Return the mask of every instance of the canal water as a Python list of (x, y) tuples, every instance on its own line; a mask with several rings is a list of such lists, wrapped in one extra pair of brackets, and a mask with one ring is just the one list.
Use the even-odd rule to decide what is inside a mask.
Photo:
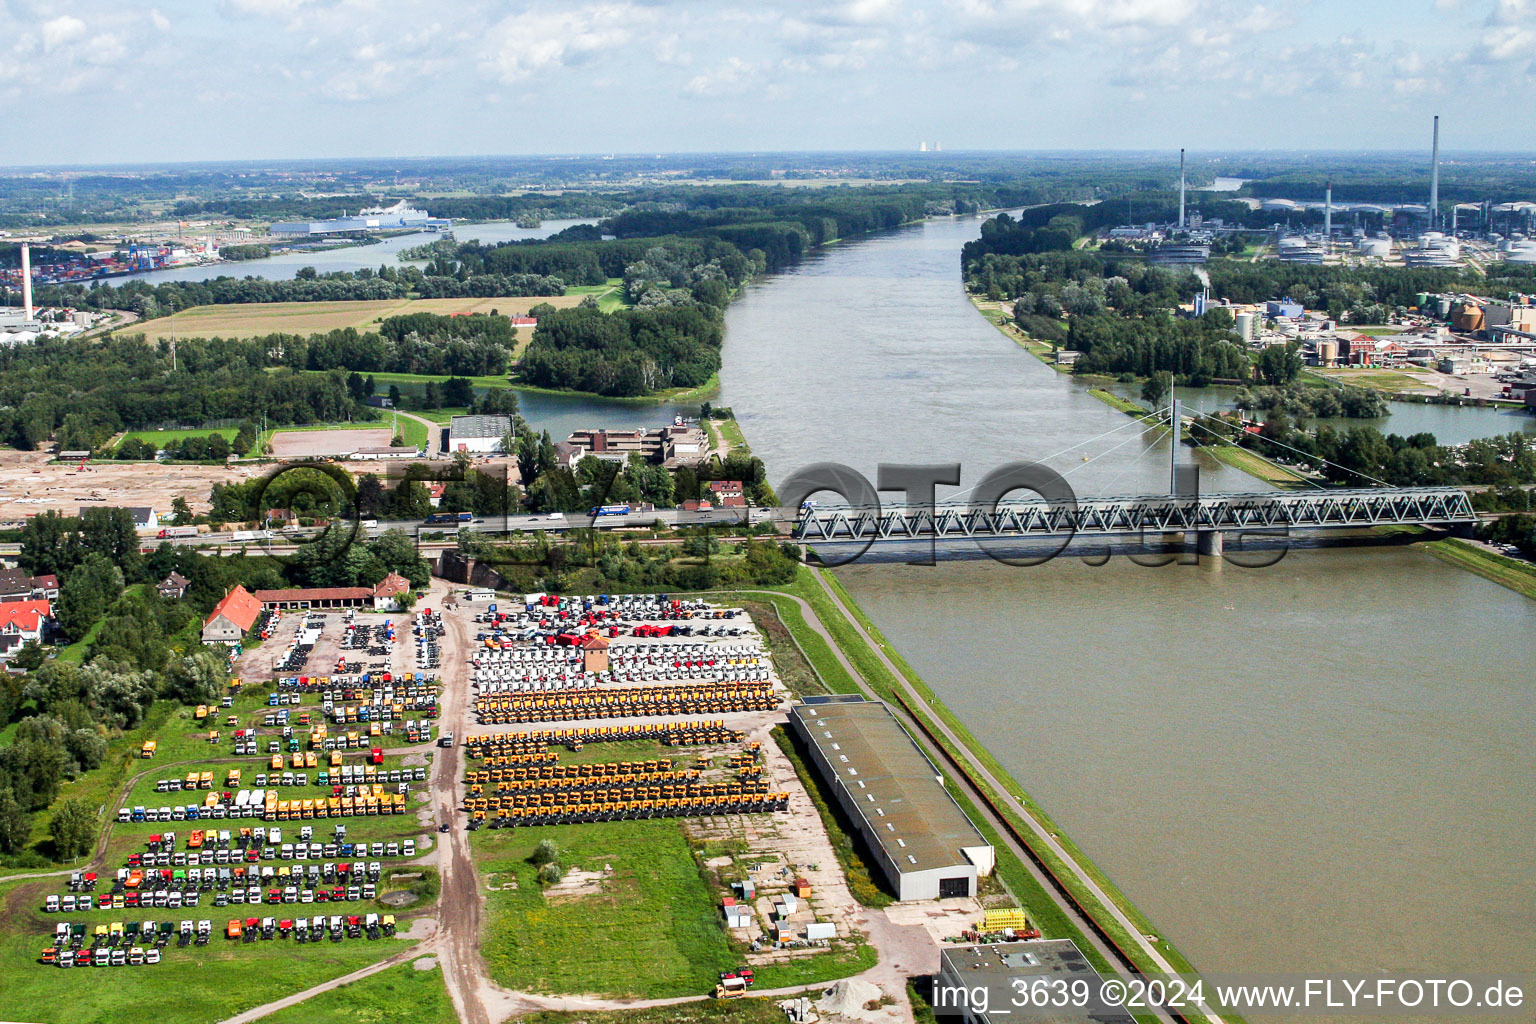
[[(1412, 549), (1295, 550), (1270, 569), (1144, 568), (1122, 558), (1097, 568), (1068, 557), (1027, 569), (973, 559), (942, 560), (937, 566), (855, 565), (838, 574), (900, 652), (1087, 853), (1204, 970), (1517, 971), (1536, 977), (1536, 946), (1527, 938), (1535, 910), (1536, 725), (1530, 712), (1536, 603)], [(817, 461), (843, 462), (869, 474), (879, 462), (962, 462), (962, 487), (1003, 461), (1043, 458), (1082, 445), (1049, 461), (1084, 495), (1165, 489), (1167, 444), (1137, 426), (1093, 440), (1130, 421), (1015, 346), (981, 318), (961, 293), (957, 253), (979, 228), (977, 220), (938, 220), (867, 241), (833, 247), (786, 273), (753, 286), (729, 311), (722, 393), (777, 479)], [(1202, 463), (1204, 489), (1258, 489), (1252, 478)]]
[[(1388, 414), (1378, 418), (1308, 418), (1300, 420), (1308, 427), (1328, 426), (1340, 431), (1369, 425), (1384, 434), (1397, 434), (1405, 437), (1422, 432), (1431, 433), (1441, 444), (1463, 444), (1474, 439), (1521, 433), (1536, 439), (1536, 416), (1519, 408), (1440, 405), (1393, 401), (1388, 403)], [(1235, 408), (1236, 387), (1217, 385), (1201, 389), (1178, 387), (1173, 390), (1189, 412), (1210, 413), (1229, 411)], [(1110, 391), (1139, 402), (1139, 385), (1116, 383), (1107, 386)], [(1261, 420), (1267, 417), (1262, 413), (1248, 413)]]

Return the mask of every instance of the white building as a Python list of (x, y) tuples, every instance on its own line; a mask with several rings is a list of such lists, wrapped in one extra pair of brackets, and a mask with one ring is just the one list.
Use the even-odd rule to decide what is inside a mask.
[(411, 446), (389, 447), (367, 447), (361, 448), (351, 454), (349, 459), (366, 461), (375, 460), (412, 459), (420, 457), (420, 449)]
[(512, 418), (507, 415), (466, 415), (451, 417), (449, 432), (449, 451), (486, 454), (502, 452), (502, 439), (512, 428)]
[(400, 598), (410, 593), (411, 587), (408, 580), (394, 572), (391, 572), (373, 588), (373, 603), (375, 611), (400, 611)]
[(810, 765), (820, 774), (867, 843), (874, 863), (899, 901), (977, 896), (978, 877), (992, 874), (995, 862), (993, 849), (947, 790), (941, 774), (883, 704), (851, 694), (808, 698), (791, 709), (789, 722), (808, 747)]

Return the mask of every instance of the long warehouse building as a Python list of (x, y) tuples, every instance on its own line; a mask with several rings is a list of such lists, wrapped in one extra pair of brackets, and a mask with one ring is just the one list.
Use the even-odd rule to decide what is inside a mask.
[(947, 790), (942, 776), (884, 704), (855, 695), (810, 696), (790, 710), (791, 723), (809, 749), (811, 763), (831, 787), (840, 806), (857, 825), (893, 892), (903, 901), (976, 896), (978, 878), (991, 874), (996, 860), (993, 849)]

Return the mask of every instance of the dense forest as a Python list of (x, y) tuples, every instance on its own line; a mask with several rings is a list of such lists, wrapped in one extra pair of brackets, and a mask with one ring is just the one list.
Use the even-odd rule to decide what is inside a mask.
[[(415, 314), (383, 320), (378, 333), (344, 329), (306, 338), (280, 334), (251, 339), (179, 339), (173, 369), (170, 348), (149, 344), (140, 336), (115, 336), (93, 341), (54, 340), (0, 350), (0, 441), (31, 450), (53, 435), (64, 449), (94, 449), (119, 430), (264, 419), (274, 426), (376, 419), (379, 411), (364, 404), (368, 395), (346, 372), (408, 372), (468, 376), (505, 373), (514, 346), (515, 330), (505, 317), (482, 315), (462, 317)], [(306, 374), (302, 370), (327, 370), (327, 374)]]

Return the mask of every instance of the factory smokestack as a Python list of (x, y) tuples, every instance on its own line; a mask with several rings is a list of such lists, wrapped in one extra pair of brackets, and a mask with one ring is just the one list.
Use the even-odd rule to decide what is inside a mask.
[(1331, 180), (1326, 182), (1325, 191), (1325, 234), (1324, 241), (1325, 249), (1331, 251), (1331, 215), (1332, 211), (1331, 192)]
[(1186, 209), (1185, 198), (1186, 194), (1185, 177), (1185, 151), (1181, 147), (1180, 154), (1180, 191), (1178, 227), (1181, 231), (1185, 229), (1186, 219)]
[(33, 316), (32, 297), (32, 284), (30, 266), (30, 254), (28, 244), (22, 242), (20, 255), (21, 263), (22, 291), (25, 321), (31, 321)]
[(1438, 182), (1439, 160), (1439, 117), (1435, 114), (1433, 121), (1432, 172), (1430, 199), (1430, 227), (1434, 228), (1438, 221)]

